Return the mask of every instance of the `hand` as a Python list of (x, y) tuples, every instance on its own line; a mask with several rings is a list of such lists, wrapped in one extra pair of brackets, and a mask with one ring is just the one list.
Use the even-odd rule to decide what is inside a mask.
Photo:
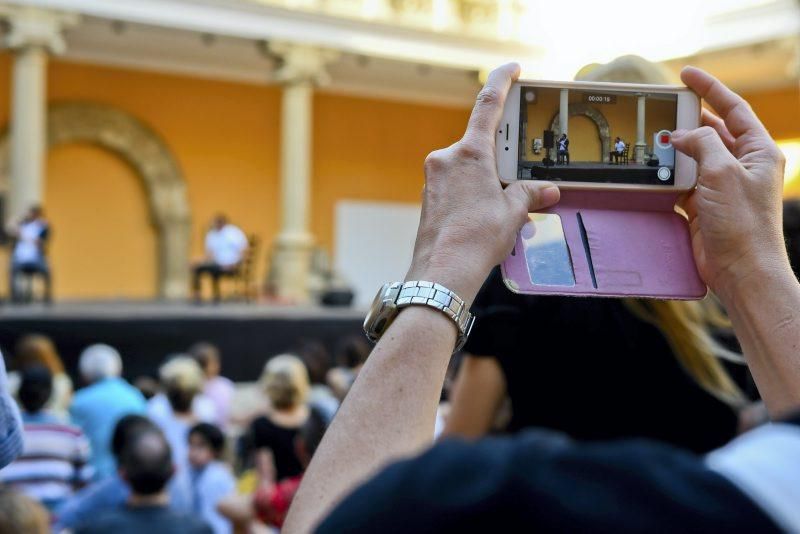
[(483, 89), (479, 93), (464, 136), (452, 146), (430, 153), (425, 162), (425, 182), (422, 211), (411, 267), (406, 279), (426, 280), (439, 283), (454, 291), (469, 304), (492, 268), (506, 258), (513, 248), (517, 232), (527, 220), (528, 213), (555, 204), (559, 198), (559, 189), (547, 182), (519, 181), (503, 189), (497, 173), (495, 140), (508, 90), (519, 75), (519, 65), (509, 64), (492, 70)]
[(718, 80), (698, 68), (686, 67), (681, 74), (681, 79), (719, 113), (719, 118), (704, 109), (702, 119), (703, 126), (694, 130), (673, 132), (672, 143), (675, 148), (695, 159), (698, 165), (698, 181), (696, 189), (682, 199), (681, 206), (688, 214), (694, 255), (701, 277), (712, 290), (723, 296), (729, 293), (750, 274), (772, 269), (787, 269), (788, 263), (782, 234), (782, 189), (785, 158), (747, 103)]

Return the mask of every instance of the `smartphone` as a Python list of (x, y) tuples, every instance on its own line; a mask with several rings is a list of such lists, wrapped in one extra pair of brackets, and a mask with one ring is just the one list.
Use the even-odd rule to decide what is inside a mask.
[(499, 176), (504, 183), (528, 179), (554, 181), (563, 189), (669, 190), (686, 191), (696, 185), (696, 165), (693, 159), (675, 151), (670, 142), (671, 134), (675, 129), (693, 129), (699, 126), (701, 106), (699, 97), (687, 87), (611, 83), (532, 81), (518, 81), (511, 87), (497, 134), (496, 151)]

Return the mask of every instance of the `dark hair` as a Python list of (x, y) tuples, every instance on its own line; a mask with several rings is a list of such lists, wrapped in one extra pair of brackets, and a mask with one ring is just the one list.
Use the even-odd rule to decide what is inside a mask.
[(795, 273), (800, 275), (800, 200), (794, 199), (784, 201), (783, 208), (783, 229), (790, 263)]
[(122, 449), (120, 465), (125, 479), (131, 487), (133, 493), (143, 495), (153, 495), (162, 491), (173, 474), (173, 467), (171, 449), (162, 432), (154, 428), (145, 431), (133, 437), (130, 444)]
[(335, 360), (337, 365), (349, 368), (354, 368), (364, 363), (371, 352), (371, 348), (363, 335), (351, 335), (340, 340), (337, 346), (336, 356)]
[(305, 340), (296, 344), (295, 348), (289, 351), (289, 352), (298, 356), (304, 363), (308, 371), (309, 379), (312, 384), (326, 384), (327, 374), (331, 366), (331, 360), (330, 355), (324, 344), (315, 340)]
[(27, 412), (32, 413), (36, 413), (40, 411), (51, 397), (53, 387), (51, 372), (45, 367), (40, 365), (36, 365), (23, 370), (18, 395), (20, 403)]
[(309, 413), (309, 417), (299, 431), (298, 436), (303, 442), (307, 453), (310, 459), (314, 454), (318, 447), (327, 429), (328, 424), (326, 419), (318, 409), (312, 408)]
[(225, 445), (225, 437), (221, 430), (215, 425), (207, 423), (199, 423), (191, 428), (189, 432), (189, 437), (196, 435), (205, 441), (212, 450), (214, 454), (214, 456), (218, 458), (223, 452)]
[(213, 359), (220, 361), (220, 352), (217, 346), (209, 342), (204, 341), (193, 344), (188, 350), (188, 355), (195, 359), (195, 360), (205, 373), (208, 369), (209, 362)]
[(135, 440), (134, 439), (145, 431), (157, 429), (156, 425), (152, 421), (146, 417), (138, 414), (129, 414), (119, 419), (115, 426), (112, 436), (111, 445), (112, 453), (119, 463), (124, 448)]

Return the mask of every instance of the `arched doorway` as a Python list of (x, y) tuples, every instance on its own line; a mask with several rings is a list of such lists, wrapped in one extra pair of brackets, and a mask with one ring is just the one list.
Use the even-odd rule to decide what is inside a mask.
[[(163, 298), (181, 298), (187, 295), (190, 228), (190, 213), (183, 176), (169, 149), (156, 133), (143, 123), (128, 113), (110, 106), (91, 103), (61, 103), (49, 107), (47, 129), (49, 147), (67, 143), (90, 143), (112, 152), (127, 162), (136, 172), (143, 182), (148, 202), (150, 217), (157, 231), (158, 249), (158, 295)], [(5, 131), (0, 139), (0, 181), (8, 184), (8, 135)]]
[[(600, 142), (600, 162), (609, 163), (610, 143), (610, 134), (609, 125), (603, 114), (595, 108), (584, 103), (570, 103), (568, 109), (569, 116), (584, 116), (591, 120), (597, 127), (597, 132)], [(561, 129), (559, 113), (557, 111), (551, 121), (551, 130), (553, 130), (556, 140), (561, 134)]]

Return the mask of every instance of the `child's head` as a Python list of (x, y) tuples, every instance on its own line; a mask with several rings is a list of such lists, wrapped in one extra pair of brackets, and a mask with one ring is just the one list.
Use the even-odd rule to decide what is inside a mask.
[(202, 467), (219, 458), (224, 450), (225, 442), (225, 438), (221, 430), (217, 427), (208, 423), (200, 423), (191, 428), (188, 436), (189, 444), (189, 451), (188, 456), (190, 464), (196, 468)]
[(20, 403), (25, 411), (30, 414), (34, 414), (40, 412), (44, 407), (51, 395), (52, 391), (52, 376), (50, 372), (46, 367), (39, 365), (24, 369), (18, 394)]

